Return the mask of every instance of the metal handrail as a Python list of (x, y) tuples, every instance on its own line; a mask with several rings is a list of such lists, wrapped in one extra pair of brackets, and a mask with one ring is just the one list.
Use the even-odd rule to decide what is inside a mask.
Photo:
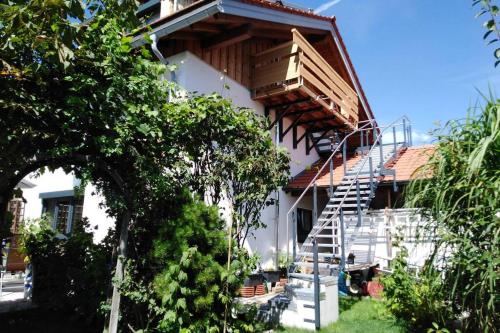
[[(316, 230), (312, 235), (308, 236), (308, 238), (312, 238), (314, 240), (319, 233), (324, 230), (327, 224), (329, 224), (333, 219), (337, 218), (339, 211), (341, 208), (351, 189), (354, 184), (358, 179), (360, 173), (364, 166), (366, 162), (369, 158), (364, 159), (362, 164), (359, 168), (355, 176), (352, 180), (342, 200), (338, 205), (338, 207), (332, 215), (334, 215), (326, 221), (322, 223), (321, 227)], [(387, 129), (400, 125), (395, 123), (404, 119), (410, 121), (407, 116), (402, 116), (388, 126), (380, 127), (378, 128), (384, 128), (379, 133), (371, 148), (367, 154), (367, 156), (370, 156), (373, 150), (376, 146), (377, 142), (380, 142), (381, 137)]]
[(323, 165), (319, 170), (315, 176), (292, 206), (287, 213), (286, 217), (287, 237), (287, 257), (288, 259), (290, 254), (289, 247), (289, 217), (290, 213), (294, 210), (310, 188), (311, 188), (325, 168), (339, 151), (340, 147), (341, 147), (346, 143), (347, 139), (356, 133), (364, 131), (368, 129), (366, 127), (375, 123), (375, 120), (369, 120), (366, 124), (359, 128), (353, 131), (346, 136), (344, 138), (337, 146), (337, 147)]

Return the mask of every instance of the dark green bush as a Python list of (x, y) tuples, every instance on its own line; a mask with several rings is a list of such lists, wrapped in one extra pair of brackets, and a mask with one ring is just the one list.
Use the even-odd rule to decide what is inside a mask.
[(429, 270), (421, 272), (418, 277), (410, 272), (406, 259), (406, 251), (404, 248), (392, 263), (392, 274), (381, 279), (384, 286), (384, 295), (386, 304), (389, 311), (398, 318), (403, 320), (407, 325), (409, 329), (416, 331), (424, 331), (432, 326), (432, 323), (438, 323), (444, 326), (450, 323), (446, 321), (451, 317), (450, 310), (443, 301), (443, 297), (442, 284), (435, 270)]
[(23, 250), (29, 258), (34, 270), (33, 301), (39, 307), (45, 310), (50, 310), (56, 315), (71, 313), (71, 317), (65, 320), (74, 320), (89, 326), (102, 326), (102, 317), (98, 315), (100, 304), (106, 300), (106, 291), (110, 277), (110, 270), (111, 248), (104, 244), (94, 244), (92, 233), (86, 230), (88, 224), (83, 220), (74, 226), (71, 236), (66, 239), (62, 239), (55, 234), (46, 219), (29, 222), (23, 231), (21, 239)]

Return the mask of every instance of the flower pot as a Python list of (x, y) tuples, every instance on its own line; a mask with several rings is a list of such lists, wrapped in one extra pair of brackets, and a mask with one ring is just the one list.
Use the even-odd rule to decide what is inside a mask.
[(254, 297), (255, 293), (255, 287), (251, 286), (253, 287), (244, 287), (240, 288), (240, 295), (245, 298), (247, 298)]
[(266, 291), (265, 293), (265, 288), (264, 284), (262, 284), (255, 287), (255, 296), (260, 296), (265, 295)]

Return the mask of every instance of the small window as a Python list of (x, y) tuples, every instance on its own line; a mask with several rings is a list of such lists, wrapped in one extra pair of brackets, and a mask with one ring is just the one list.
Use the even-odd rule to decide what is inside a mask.
[(70, 234), (75, 223), (82, 220), (83, 204), (83, 197), (61, 197), (57, 198), (43, 199), (43, 213), (49, 215), (52, 221), (52, 225), (53, 229), (62, 234)]
[(307, 237), (312, 229), (312, 211), (310, 210), (298, 208), (297, 211), (297, 235), (298, 241), (299, 243), (303, 243), (307, 238)]

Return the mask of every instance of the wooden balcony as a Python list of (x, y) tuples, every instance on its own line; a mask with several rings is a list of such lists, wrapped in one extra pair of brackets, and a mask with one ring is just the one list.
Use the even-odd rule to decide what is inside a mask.
[(258, 53), (253, 57), (251, 86), (253, 99), (258, 100), (268, 105), (270, 100), (273, 100), (273, 104), (309, 98), (310, 102), (307, 106), (302, 104), (301, 108), (311, 108), (315, 107), (321, 111), (311, 117), (318, 119), (328, 117), (336, 120), (335, 124), (346, 125), (352, 128), (356, 128), (359, 118), (359, 99), (356, 93), (314, 48), (297, 30), (293, 28), (292, 33), (293, 39), (289, 42)]

